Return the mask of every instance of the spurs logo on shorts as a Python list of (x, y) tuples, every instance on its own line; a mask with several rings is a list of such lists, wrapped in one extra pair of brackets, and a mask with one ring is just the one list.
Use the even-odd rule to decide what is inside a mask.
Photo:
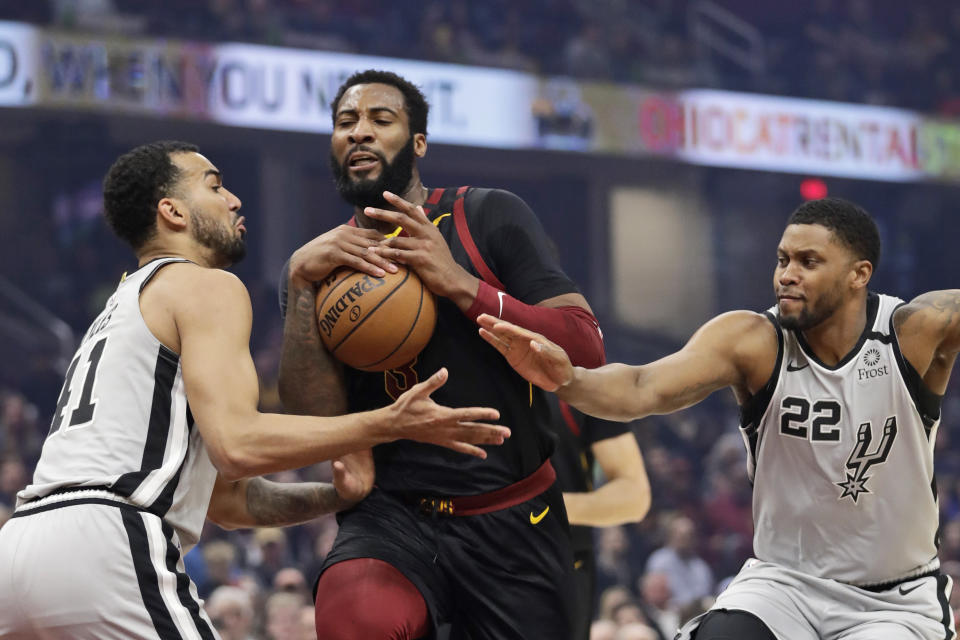
[(839, 498), (849, 497), (856, 503), (861, 493), (870, 493), (870, 489), (865, 486), (869, 477), (865, 475), (869, 468), (876, 464), (880, 464), (886, 461), (897, 433), (897, 424), (895, 416), (891, 416), (884, 424), (882, 438), (876, 449), (872, 452), (868, 452), (872, 439), (872, 430), (870, 422), (861, 423), (858, 431), (857, 442), (846, 463), (846, 469), (853, 471), (852, 475), (847, 472), (845, 481), (836, 483), (843, 490)]

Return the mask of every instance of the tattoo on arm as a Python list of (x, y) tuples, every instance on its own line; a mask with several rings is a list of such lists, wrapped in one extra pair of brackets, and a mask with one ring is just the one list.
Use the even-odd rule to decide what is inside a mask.
[(348, 506), (346, 502), (340, 498), (332, 484), (318, 483), (276, 483), (258, 477), (250, 479), (247, 485), (246, 498), (247, 511), (257, 526), (281, 527), (302, 523), (323, 515), (336, 512)]
[(346, 395), (341, 365), (332, 358), (321, 342), (315, 316), (315, 293), (311, 287), (290, 291), (286, 317), (280, 371), (280, 395), (288, 411), (306, 415), (341, 415), (347, 411)]
[(956, 290), (944, 290), (925, 293), (898, 309), (894, 316), (894, 328), (898, 333), (912, 315), (929, 308), (934, 311), (935, 321), (939, 326), (940, 330), (945, 333), (952, 327), (957, 327), (960, 322), (960, 293)]

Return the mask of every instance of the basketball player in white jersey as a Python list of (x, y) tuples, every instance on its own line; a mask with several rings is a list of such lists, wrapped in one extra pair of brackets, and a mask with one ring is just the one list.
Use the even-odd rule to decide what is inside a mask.
[(741, 407), (741, 430), (749, 453), (748, 473), (754, 485), (754, 554), (707, 614), (686, 624), (677, 638), (759, 640), (849, 640), (954, 639), (954, 620), (948, 604), (951, 580), (940, 572), (937, 556), (938, 509), (933, 474), (933, 448), (940, 417), (940, 402), (960, 345), (960, 290), (925, 293), (908, 303), (867, 290), (880, 256), (880, 242), (875, 222), (860, 207), (833, 197), (804, 203), (792, 214), (780, 241), (773, 282), (778, 304), (763, 314), (739, 311), (722, 314), (701, 327), (680, 351), (645, 366), (611, 364), (591, 371), (571, 366), (563, 350), (536, 334), (488, 316), (481, 316), (481, 333), (526, 378), (587, 413), (608, 419), (625, 420), (672, 412), (697, 403), (715, 390), (731, 386)]
[[(258, 413), (258, 380), (249, 351), (251, 305), (244, 284), (223, 269), (243, 257), (245, 229), (240, 200), (223, 186), (220, 173), (192, 144), (164, 142), (140, 146), (117, 160), (104, 182), (105, 216), (117, 235), (133, 247), (141, 268), (124, 278), (86, 334), (69, 369), (31, 485), (19, 493), (15, 514), (0, 532), (0, 637), (7, 639), (207, 639), (218, 638), (183, 567), (182, 555), (197, 543), (205, 517), (225, 527), (289, 525), (344, 508), (363, 498), (373, 485), (373, 468), (368, 447), (402, 438), (435, 443), (483, 457), (479, 444), (502, 444), (506, 428), (475, 422), (497, 418), (495, 409), (451, 409), (433, 403), (429, 394), (445, 382), (445, 370), (411, 389), (390, 406), (375, 411), (328, 418)], [(256, 475), (301, 467), (337, 456), (334, 484), (277, 484)], [(300, 256), (294, 268), (306, 282), (312, 282), (307, 256)]]

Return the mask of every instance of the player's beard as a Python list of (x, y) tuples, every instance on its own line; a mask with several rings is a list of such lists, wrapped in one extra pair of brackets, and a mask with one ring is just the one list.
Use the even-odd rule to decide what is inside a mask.
[(780, 314), (780, 323), (784, 328), (796, 331), (805, 331), (815, 327), (833, 315), (842, 304), (843, 296), (839, 281), (835, 287), (825, 293), (812, 305), (804, 305), (798, 316), (787, 316)]
[(234, 235), (235, 229), (226, 227), (200, 211), (194, 209), (195, 213), (192, 218), (191, 235), (198, 243), (214, 252), (219, 264), (231, 265), (240, 262), (246, 255), (246, 246), (244, 234)]
[(391, 208), (382, 195), (385, 190), (402, 196), (412, 179), (415, 158), (414, 147), (414, 139), (411, 134), (406, 144), (397, 153), (392, 162), (388, 162), (382, 153), (366, 149), (361, 145), (358, 149), (377, 156), (381, 167), (380, 175), (375, 179), (352, 179), (345, 161), (340, 163), (331, 152), (330, 163), (337, 190), (341, 197), (353, 206), (361, 208), (370, 207), (385, 209)]

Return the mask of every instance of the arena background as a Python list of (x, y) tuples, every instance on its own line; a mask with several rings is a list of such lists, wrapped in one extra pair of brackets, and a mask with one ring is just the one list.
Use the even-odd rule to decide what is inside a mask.
[[(133, 259), (101, 222), (100, 180), (116, 155), (139, 143), (166, 137), (196, 142), (224, 173), (225, 183), (241, 197), (249, 231), (249, 257), (234, 269), (251, 290), (255, 314), (252, 347), (261, 380), (263, 409), (278, 410), (276, 380), (281, 330), (275, 288), (281, 264), (297, 245), (350, 216), (333, 187), (328, 167), (329, 100), (339, 83), (354, 70), (371, 67), (396, 70), (422, 85), (432, 105), (428, 155), (420, 166), (425, 185), (495, 186), (516, 192), (534, 208), (602, 323), (610, 361), (643, 362), (676, 349), (706, 318), (729, 309), (770, 307), (774, 248), (788, 213), (805, 198), (836, 194), (864, 205), (880, 222), (885, 251), (872, 288), (908, 298), (927, 290), (959, 286), (956, 254), (960, 168), (960, 6), (950, 1), (833, 0), (761, 6), (741, 0), (506, 0), (431, 2), (371, 0), (228, 0), (140, 2), (129, 0), (5, 0), (0, 5), (0, 521), (8, 518), (16, 492), (28, 482), (75, 343)], [(604, 634), (633, 620), (664, 628), (702, 607), (751, 552), (750, 492), (732, 396), (718, 394), (695, 409), (634, 424), (653, 484), (653, 511), (640, 525), (597, 531), (602, 617), (612, 620)], [(299, 638), (298, 618), (316, 568), (337, 526), (330, 518), (287, 530), (225, 532), (209, 525), (188, 566), (204, 598), (221, 585), (242, 586), (253, 598), (229, 620), (223, 637)], [(960, 416), (955, 382), (945, 399), (937, 462), (945, 569), (960, 576), (960, 446), (951, 441)], [(671, 523), (686, 515), (695, 521), (694, 551), (713, 572), (709, 594), (668, 593), (644, 568), (650, 553), (666, 544)], [(278, 478), (325, 478), (330, 469), (320, 465)]]

